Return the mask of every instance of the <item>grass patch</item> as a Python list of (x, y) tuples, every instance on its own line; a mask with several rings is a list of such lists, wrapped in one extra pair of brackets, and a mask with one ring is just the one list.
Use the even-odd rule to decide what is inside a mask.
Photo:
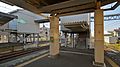
[(109, 48), (120, 51), (120, 44), (105, 44), (106, 47)]

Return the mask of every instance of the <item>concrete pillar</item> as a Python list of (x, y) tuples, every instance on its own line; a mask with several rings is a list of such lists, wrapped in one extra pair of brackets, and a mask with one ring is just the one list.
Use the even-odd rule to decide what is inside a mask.
[(24, 32), (23, 37), (23, 43), (26, 44), (26, 40), (25, 36), (26, 34)]
[(29, 39), (30, 37), (30, 43), (32, 43), (32, 38), (31, 33)]
[(104, 10), (100, 9), (100, 2), (98, 2), (97, 5), (97, 10), (96, 8), (95, 13), (94, 18), (95, 16), (94, 21), (95, 19), (94, 28), (94, 33), (95, 43), (94, 41), (95, 49), (95, 63), (98, 64), (104, 64), (104, 20), (103, 11)]
[(74, 44), (75, 46), (74, 41), (74, 32), (72, 35), (72, 39), (73, 43), (72, 41), (72, 46), (74, 49)]
[(48, 41), (48, 32), (46, 30), (45, 34), (46, 38), (46, 41)]
[(25, 33), (21, 34), (23, 35), (23, 45), (24, 43), (23, 50), (27, 49), (26, 48), (26, 42), (25, 37)]
[(1, 43), (4, 43), (4, 35), (1, 35)]
[(10, 33), (7, 35), (8, 39), (8, 44), (10, 41)]
[(33, 43), (35, 43), (35, 33), (33, 33)]
[(39, 41), (41, 41), (41, 37), (39, 33)]
[(71, 33), (70, 38), (71, 47), (74, 48), (74, 33)]
[(50, 17), (50, 55), (51, 57), (55, 57), (59, 55), (59, 47), (60, 49), (59, 42), (59, 17), (58, 16), (54, 16), (54, 15)]
[(70, 47), (72, 44), (72, 33), (70, 33)]
[(64, 33), (65, 37), (65, 47), (67, 47), (67, 33), (66, 32)]
[(15, 36), (16, 44), (17, 42), (17, 34), (16, 32)]
[(22, 41), (24, 44), (24, 34), (21, 34), (23, 39)]
[(39, 32), (37, 35), (37, 46), (39, 46)]

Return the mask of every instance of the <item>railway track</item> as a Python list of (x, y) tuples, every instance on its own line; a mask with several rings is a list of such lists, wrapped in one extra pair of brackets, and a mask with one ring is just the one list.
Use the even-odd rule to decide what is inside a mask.
[(120, 52), (115, 50), (110, 50), (112, 51), (105, 51), (105, 55), (113, 60), (116, 64), (120, 66)]
[(39, 51), (45, 49), (49, 49), (49, 46), (43, 46), (45, 47), (34, 48), (30, 48), (26, 50), (21, 50), (7, 53), (1, 54), (0, 55), (0, 61), (4, 60), (15, 57), (23, 55), (37, 51)]

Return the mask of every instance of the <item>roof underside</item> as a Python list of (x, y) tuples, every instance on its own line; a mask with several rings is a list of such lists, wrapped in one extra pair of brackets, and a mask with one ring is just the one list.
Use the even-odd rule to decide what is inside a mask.
[(12, 19), (17, 18), (17, 16), (12, 15), (0, 12), (0, 26), (3, 25), (11, 20), (14, 20)]
[[(77, 33), (82, 32), (89, 31), (89, 26), (87, 22), (85, 21), (80, 21), (82, 22), (78, 22), (68, 23), (61, 23), (62, 26), (65, 26), (63, 27), (61, 27), (61, 31), (66, 32), (72, 32)], [(66, 28), (67, 28), (67, 29), (66, 30)]]
[(49, 19), (43, 19), (39, 20), (33, 20), (37, 23), (45, 23), (50, 22)]
[[(93, 12), (96, 8), (96, 6), (95, 1), (97, 0), (1, 0), (1, 1), (12, 5), (16, 5), (23, 8), (31, 11), (38, 14), (43, 13), (51, 13), (49, 14), (53, 13), (56, 13), (60, 15), (61, 16), (71, 15), (85, 13)], [(102, 6), (115, 2), (117, 1), (115, 0), (101, 0), (102, 2)]]

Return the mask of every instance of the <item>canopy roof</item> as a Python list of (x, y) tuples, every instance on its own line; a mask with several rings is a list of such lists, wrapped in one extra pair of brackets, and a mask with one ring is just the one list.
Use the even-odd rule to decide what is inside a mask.
[(11, 20), (14, 20), (12, 19), (17, 18), (17, 16), (12, 15), (0, 12), (0, 25), (3, 25)]
[(81, 32), (89, 31), (89, 26), (87, 22), (85, 21), (81, 21), (79, 22), (67, 23), (61, 23), (61, 31), (66, 32), (72, 32), (76, 33)]
[[(51, 13), (59, 14), (61, 16), (71, 15), (85, 13), (93, 12), (96, 8), (96, 2), (97, 0), (0, 0), (1, 1), (12, 5), (16, 5), (23, 8), (31, 11), (38, 14), (43, 13), (48, 13), (53, 14)], [(118, 1), (116, 0), (98, 0), (100, 1), (101, 1), (102, 6), (112, 3)]]

